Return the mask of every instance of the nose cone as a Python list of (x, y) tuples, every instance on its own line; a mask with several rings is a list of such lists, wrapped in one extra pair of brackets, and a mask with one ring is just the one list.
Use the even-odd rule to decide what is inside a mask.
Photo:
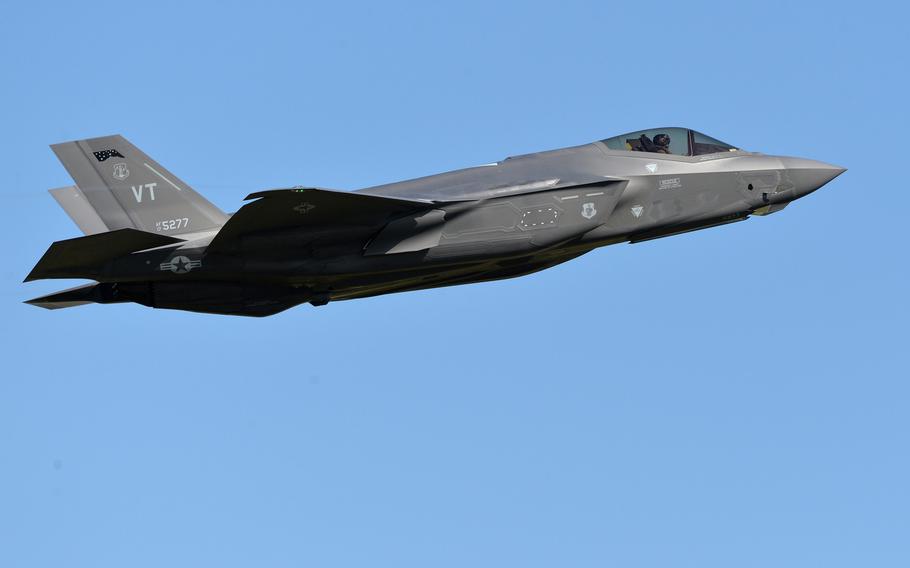
[(781, 161), (788, 177), (794, 188), (795, 197), (802, 197), (818, 189), (845, 171), (845, 168), (813, 160), (798, 158), (782, 157)]

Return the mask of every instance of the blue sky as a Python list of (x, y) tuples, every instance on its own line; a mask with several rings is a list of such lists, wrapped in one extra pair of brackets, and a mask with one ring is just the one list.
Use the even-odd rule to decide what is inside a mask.
[[(309, 566), (905, 566), (910, 564), (910, 429), (907, 360), (907, 146), (906, 7), (900, 3), (527, 3), (21, 3), (0, 7), (0, 167), (5, 253), (0, 282), (4, 371), (0, 380), (0, 565), (12, 567)], [(265, 320), (198, 315), (119, 304), (46, 312), (20, 302), (75, 283), (21, 281), (51, 242), (80, 234), (45, 190), (71, 182), (47, 144), (120, 132), (225, 210), (232, 211), (254, 190), (300, 184), (350, 189), (447, 170), (661, 125), (686, 125), (750, 150), (818, 159), (850, 168), (845, 175), (778, 215), (639, 245), (617, 245), (522, 279), (294, 309)], [(531, 308), (538, 316), (533, 328), (522, 317)]]

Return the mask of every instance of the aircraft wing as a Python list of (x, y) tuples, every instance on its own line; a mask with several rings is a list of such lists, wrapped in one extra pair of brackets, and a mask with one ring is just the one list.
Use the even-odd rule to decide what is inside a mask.
[(393, 217), (432, 208), (432, 201), (412, 200), (317, 188), (296, 188), (263, 191), (251, 194), (246, 199), (255, 199), (232, 215), (210, 244), (206, 252), (229, 252), (238, 247), (243, 237), (254, 234), (276, 232), (288, 229), (306, 228), (315, 233), (331, 231), (379, 230)]

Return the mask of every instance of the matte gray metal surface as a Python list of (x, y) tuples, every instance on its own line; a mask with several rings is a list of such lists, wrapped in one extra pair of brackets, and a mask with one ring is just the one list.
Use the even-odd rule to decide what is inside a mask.
[(86, 235), (101, 233), (110, 230), (76, 185), (49, 190), (49, 192), (70, 217)]
[[(780, 211), (793, 201), (814, 192), (845, 169), (808, 159), (770, 156), (743, 151), (694, 131), (674, 127), (639, 132), (579, 146), (507, 158), (496, 163), (349, 192), (301, 187), (258, 192), (230, 219), (119, 135), (52, 146), (79, 186), (51, 191), (55, 198), (89, 236), (54, 243), (27, 279), (86, 277), (99, 283), (34, 299), (33, 304), (53, 309), (86, 303), (134, 302), (153, 307), (232, 315), (267, 316), (304, 302), (316, 305), (389, 293), (510, 278), (542, 270), (577, 257), (597, 247), (624, 242), (639, 242), (727, 224)], [(672, 134), (672, 145), (658, 144), (664, 131)], [(666, 152), (688, 147), (685, 155)]]

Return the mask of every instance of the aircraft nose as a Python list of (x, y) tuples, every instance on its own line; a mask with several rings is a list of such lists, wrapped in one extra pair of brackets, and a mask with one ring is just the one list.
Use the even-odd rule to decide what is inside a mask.
[(800, 158), (783, 157), (781, 161), (790, 180), (794, 187), (794, 192), (797, 198), (802, 197), (818, 189), (845, 171), (842, 167), (818, 161)]

